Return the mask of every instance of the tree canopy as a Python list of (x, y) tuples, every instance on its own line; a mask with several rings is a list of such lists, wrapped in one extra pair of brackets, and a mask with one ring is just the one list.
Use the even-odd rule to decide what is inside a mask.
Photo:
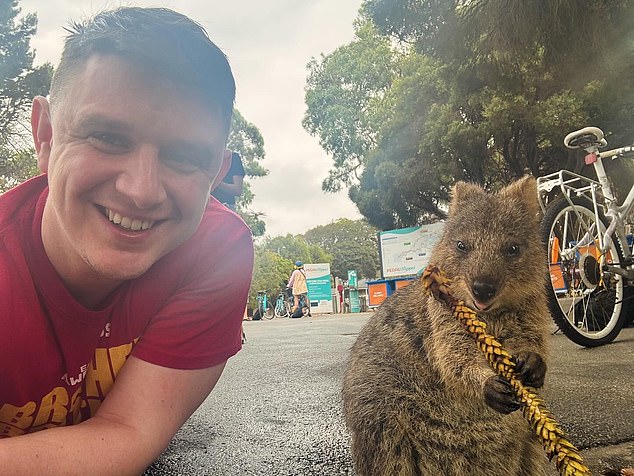
[(30, 41), (37, 29), (37, 16), (33, 14), (27, 14), (19, 18), (21, 11), (16, 0), (6, 0), (0, 3), (0, 140), (2, 144), (6, 144), (12, 136), (24, 134), (21, 130), (16, 130), (17, 121), (23, 118), (25, 112), (30, 109), (32, 98), (36, 95), (46, 95), (49, 89), (52, 69), (49, 63), (38, 67), (33, 66), (35, 54), (30, 45)]
[(591, 124), (602, 128), (613, 146), (632, 142), (634, 127), (629, 117), (634, 101), (633, 68), (634, 42), (628, 28), (634, 15), (631, 1), (552, 0), (537, 8), (530, 2), (480, 0), (462, 1), (440, 0), (366, 0), (355, 24), (355, 40), (308, 64), (305, 128), (320, 139), (321, 145), (334, 161), (323, 187), (326, 191), (348, 186), (350, 196), (370, 223), (382, 229), (419, 225), (442, 217), (450, 188), (456, 180), (473, 181), (493, 190), (525, 174), (541, 175), (563, 167), (582, 170), (580, 157), (565, 150), (561, 141), (567, 132)]
[(331, 269), (331, 274), (342, 279), (347, 279), (347, 270), (356, 270), (359, 278), (375, 278), (380, 275), (380, 269), (377, 236), (378, 230), (363, 220), (352, 220), (343, 218), (326, 225), (318, 226), (307, 231), (304, 235), (307, 242), (319, 246), (332, 256)]
[(292, 263), (299, 261), (306, 263), (322, 263), (331, 261), (332, 256), (326, 251), (319, 244), (309, 243), (303, 235), (294, 235), (288, 234), (284, 236), (269, 237), (264, 240), (260, 247), (261, 249), (273, 252)]
[[(264, 140), (258, 128), (253, 124), (247, 121), (238, 110), (234, 109), (231, 128), (226, 148), (240, 153), (245, 171), (246, 177), (255, 178), (267, 175), (268, 171), (260, 164), (265, 158)], [(260, 218), (262, 214), (250, 209), (254, 199), (254, 195), (251, 190), (248, 178), (243, 185), (243, 192), (236, 202), (236, 209), (251, 229), (254, 236), (263, 236), (265, 232), (265, 222)]]
[(34, 14), (21, 15), (17, 0), (0, 2), (0, 193), (37, 173), (37, 168), (30, 142), (30, 131), (27, 112), (30, 108), (33, 97), (37, 95), (44, 95), (48, 92), (52, 71), (50, 64), (34, 67), (35, 52), (31, 49), (30, 41), (36, 30), (38, 17)]

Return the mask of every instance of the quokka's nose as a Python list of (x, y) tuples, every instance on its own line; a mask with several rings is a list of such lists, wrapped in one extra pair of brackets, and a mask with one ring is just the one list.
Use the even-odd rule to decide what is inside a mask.
[(489, 302), (495, 295), (497, 291), (497, 286), (489, 282), (479, 280), (475, 280), (472, 285), (472, 289), (475, 299), (480, 302), (485, 303)]

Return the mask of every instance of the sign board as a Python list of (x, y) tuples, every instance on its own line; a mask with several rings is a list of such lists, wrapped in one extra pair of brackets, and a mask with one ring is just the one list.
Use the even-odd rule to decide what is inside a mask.
[(308, 291), (308, 295), (311, 302), (311, 312), (324, 313), (333, 313), (333, 307), (331, 286), (330, 263), (317, 263), (315, 264), (305, 264), (304, 269), (306, 273)]
[(349, 292), (349, 296), (350, 312), (353, 313), (359, 313), (360, 311), (360, 306), (359, 291), (355, 289), (350, 289)]
[(371, 307), (379, 306), (388, 296), (388, 284), (386, 281), (368, 282), (368, 305)]
[(428, 265), (432, 249), (441, 238), (444, 223), (440, 222), (434, 224), (380, 232), (379, 239), (382, 273), (382, 277), (387, 278), (402, 276), (413, 276), (422, 271)]
[(348, 270), (348, 287), (352, 288), (356, 288), (357, 286), (357, 274), (356, 270)]

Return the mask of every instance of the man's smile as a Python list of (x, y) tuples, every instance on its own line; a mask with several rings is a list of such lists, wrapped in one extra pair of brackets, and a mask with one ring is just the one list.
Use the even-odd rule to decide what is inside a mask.
[(144, 220), (125, 216), (111, 209), (107, 208), (102, 208), (104, 214), (108, 219), (111, 222), (127, 230), (136, 231), (142, 231), (149, 230), (155, 223), (155, 221), (149, 220)]

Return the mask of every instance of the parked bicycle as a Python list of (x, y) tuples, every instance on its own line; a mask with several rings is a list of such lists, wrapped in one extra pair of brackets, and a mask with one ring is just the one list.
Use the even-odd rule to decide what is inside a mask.
[(288, 293), (281, 292), (278, 296), (275, 303), (274, 312), (275, 317), (286, 318), (290, 317), (291, 313), (292, 305), (292, 295), (288, 296)]
[[(274, 308), (274, 313), (275, 317), (288, 318), (294, 314), (292, 310), (294, 303), (293, 295), (289, 292), (286, 293), (280, 293), (277, 298)], [(303, 294), (300, 298), (299, 304), (301, 311), (301, 316), (295, 316), (298, 317), (308, 316), (310, 312), (310, 303), (307, 303)]]
[(266, 290), (257, 291), (257, 307), (253, 314), (253, 320), (259, 320), (263, 318), (268, 320), (274, 318), (274, 313), (272, 305), (268, 297)]
[[(634, 184), (622, 204), (618, 203), (603, 164), (604, 159), (634, 158), (634, 145), (603, 152), (598, 150), (607, 145), (603, 132), (597, 127), (587, 127), (566, 135), (564, 145), (571, 149), (585, 149), (585, 163), (593, 165), (597, 176), (595, 180), (564, 170), (538, 178), (539, 199), (543, 212), (543, 238), (547, 246), (550, 271), (549, 305), (554, 321), (565, 335), (577, 344), (588, 347), (599, 346), (613, 341), (634, 312), (634, 263), (631, 244), (627, 242), (626, 221), (634, 205)], [(560, 192), (555, 200), (551, 199), (554, 190)]]

